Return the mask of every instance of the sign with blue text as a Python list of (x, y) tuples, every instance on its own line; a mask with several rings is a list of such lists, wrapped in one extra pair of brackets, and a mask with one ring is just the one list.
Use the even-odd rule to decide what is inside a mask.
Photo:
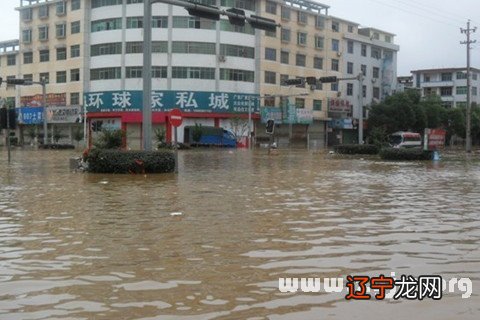
[(21, 107), (23, 108), (18, 108), (16, 109), (18, 118), (18, 122), (21, 124), (39, 124), (43, 123), (43, 107)]
[[(258, 101), (260, 95), (252, 94), (245, 94), (221, 92), (178, 91), (152, 91), (151, 104), (153, 112), (158, 111), (165, 112), (177, 108), (184, 112), (230, 113), (248, 113), (250, 105), (252, 113), (259, 112)], [(143, 103), (143, 95), (142, 91), (133, 91), (128, 91), (88, 92), (84, 94), (84, 104), (87, 108), (87, 112), (110, 112), (133, 111), (141, 111)]]

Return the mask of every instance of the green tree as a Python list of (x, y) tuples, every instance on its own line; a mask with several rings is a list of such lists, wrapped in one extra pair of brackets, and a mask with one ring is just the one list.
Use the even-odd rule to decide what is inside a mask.
[(94, 147), (101, 149), (121, 149), (123, 145), (123, 140), (125, 136), (125, 131), (121, 130), (102, 130), (101, 134), (94, 143)]
[(193, 141), (197, 144), (199, 143), (203, 134), (203, 132), (202, 125), (200, 124), (195, 123), (195, 127), (193, 129), (192, 133), (192, 137)]

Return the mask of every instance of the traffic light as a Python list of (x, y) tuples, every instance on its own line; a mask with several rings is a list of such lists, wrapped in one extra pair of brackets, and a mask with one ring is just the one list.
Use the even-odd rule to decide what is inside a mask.
[(198, 4), (194, 2), (189, 2), (191, 3), (191, 7), (185, 7), (188, 12), (191, 16), (194, 16), (216, 21), (220, 20), (220, 11), (218, 7), (200, 4)]
[(24, 79), (8, 79), (7, 77), (6, 83), (10, 85), (21, 85), (25, 84), (26, 80)]
[(274, 132), (274, 128), (275, 124), (274, 120), (270, 119), (268, 121), (267, 119), (266, 128), (266, 133), (269, 134), (273, 134)]
[(307, 77), (306, 80), (307, 84), (310, 85), (316, 85), (317, 83), (317, 79), (314, 77)]
[(285, 85), (291, 85), (302, 86), (304, 83), (302, 78), (298, 78), (294, 79), (286, 79), (284, 82)]
[(228, 15), (228, 17), (230, 24), (240, 26), (244, 26), (245, 24), (245, 12), (246, 11), (235, 8), (232, 8), (225, 10), (227, 12), (232, 14), (233, 15)]
[(336, 76), (328, 76), (326, 77), (320, 77), (319, 80), (321, 83), (333, 83), (338, 81)]
[(1, 109), (0, 107), (0, 129), (15, 129), (16, 127), (16, 113), (14, 108), (8, 109), (6, 107), (2, 107)]
[(254, 28), (263, 30), (271, 32), (275, 32), (277, 27), (275, 20), (269, 19), (254, 15), (249, 15), (251, 16), (247, 18), (248, 23)]

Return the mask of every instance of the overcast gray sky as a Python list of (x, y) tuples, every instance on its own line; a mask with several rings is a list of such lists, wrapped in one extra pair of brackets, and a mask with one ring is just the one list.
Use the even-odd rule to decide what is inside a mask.
[[(472, 19), (472, 27), (476, 26), (480, 27), (480, 0), (457, 0), (453, 1), (445, 0), (324, 0), (319, 2), (331, 6), (328, 14), (359, 23), (363, 26), (373, 27), (396, 34), (395, 42), (401, 47), (398, 57), (398, 75), (408, 75), (411, 70), (430, 68), (455, 67), (461, 67), (466, 65), (466, 46), (459, 43), (466, 40), (465, 35), (460, 33), (460, 27), (466, 28), (467, 19)], [(13, 9), (20, 4), (20, 0), (0, 0), (0, 40), (8, 40), (18, 38), (18, 12)], [(479, 43), (472, 45), (472, 66), (480, 69), (480, 29), (471, 36), (473, 40), (479, 39)]]

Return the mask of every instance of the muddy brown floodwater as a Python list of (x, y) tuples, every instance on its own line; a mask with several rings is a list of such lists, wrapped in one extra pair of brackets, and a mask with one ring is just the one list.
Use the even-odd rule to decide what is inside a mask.
[[(348, 159), (300, 151), (294, 152), (282, 151), (276, 156), (267, 156), (265, 151), (225, 150), (186, 151), (180, 153), (180, 171), (179, 175), (99, 175), (69, 172), (68, 160), (74, 153), (67, 151), (17, 151), (12, 154), (13, 164), (6, 165), (6, 152), (2, 151), (0, 158), (0, 320), (31, 319), (368, 319), (480, 319), (480, 160), (447, 159), (440, 162), (406, 163), (364, 159)], [(473, 292), (469, 299), (462, 299), (462, 291), (444, 292), (443, 299), (363, 301), (345, 300), (345, 293), (280, 293), (278, 286), (279, 277), (346, 277), (350, 275), (389, 276), (391, 272), (408, 275), (441, 275), (443, 279), (470, 278), (473, 282)]]

